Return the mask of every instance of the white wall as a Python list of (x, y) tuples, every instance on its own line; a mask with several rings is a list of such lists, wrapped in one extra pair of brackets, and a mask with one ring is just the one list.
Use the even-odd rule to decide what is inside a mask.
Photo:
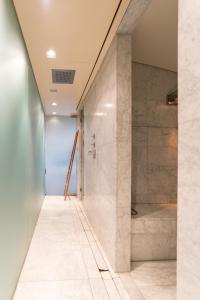
[(199, 300), (200, 296), (200, 0), (180, 0), (179, 3), (179, 92), (179, 136), (178, 151), (179, 155), (178, 168), (178, 300)]

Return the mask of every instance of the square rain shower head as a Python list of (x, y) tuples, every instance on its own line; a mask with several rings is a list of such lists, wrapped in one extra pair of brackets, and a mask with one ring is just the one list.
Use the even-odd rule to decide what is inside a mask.
[(75, 75), (75, 70), (68, 70), (56, 69), (52, 69), (52, 82), (56, 84), (73, 84)]

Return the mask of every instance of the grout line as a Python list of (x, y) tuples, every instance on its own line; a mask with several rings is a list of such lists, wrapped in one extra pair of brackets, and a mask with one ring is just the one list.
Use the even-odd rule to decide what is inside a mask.
[[(93, 237), (94, 241), (105, 264), (106, 265), (108, 270), (105, 271), (108, 271), (110, 275), (110, 279), (108, 279), (113, 281), (111, 282), (113, 282), (117, 292), (121, 300), (122, 299), (123, 299), (121, 294), (115, 281), (113, 277), (111, 271), (110, 273), (110, 268), (108, 267), (101, 250), (99, 246), (97, 238), (94, 237), (93, 230), (82, 207), (83, 206), (79, 204), (79, 208), (82, 213), (85, 220), (87, 224), (90, 229), (90, 231)], [(96, 263), (99, 270), (97, 259), (96, 261), (96, 258), (94, 252), (91, 246), (90, 241), (88, 238), (87, 234), (86, 234), (88, 241), (89, 244), (94, 257)], [(101, 279), (103, 280), (104, 284), (104, 285), (107, 291), (107, 288), (104, 281), (106, 279), (102, 277), (102, 272), (100, 272), (101, 274)], [(80, 217), (80, 221), (83, 227), (84, 228), (83, 222), (82, 221)], [(117, 277), (121, 281), (122, 287), (123, 285), (123, 284), (120, 277), (121, 276)], [(76, 203), (75, 202), (76, 209), (78, 204)], [(86, 232), (87, 230), (84, 229), (84, 231)], [(77, 210), (77, 215), (78, 213), (78, 208)], [(125, 289), (124, 286), (123, 288)], [(108, 294), (108, 291), (107, 292)], [(109, 297), (109, 294), (108, 295)]]
[[(98, 270), (99, 270), (100, 276), (106, 291), (109, 298), (110, 298), (109, 295), (107, 288), (105, 284), (105, 282), (102, 276), (102, 273), (99, 268), (98, 263), (95, 256), (94, 252), (91, 246), (91, 242), (88, 237), (87, 234), (86, 235), (89, 245), (90, 248), (94, 259)], [(91, 226), (86, 218), (85, 214), (80, 206), (79, 207), (80, 209), (86, 222), (87, 222), (88, 227), (91, 228)], [(80, 217), (79, 216), (80, 221), (85, 232), (88, 231), (84, 229), (84, 226), (82, 221)], [(94, 240), (94, 243), (96, 243), (96, 241), (90, 229), (90, 231)], [(97, 244), (96, 245), (100, 253), (101, 256), (101, 252)], [(109, 269), (108, 267), (106, 271), (110, 272), (109, 271)], [(118, 288), (117, 290), (117, 291), (119, 295)], [(77, 209), (77, 213), (78, 215), (78, 211)], [(103, 262), (104, 260), (102, 256)], [(76, 203), (75, 206), (77, 207)], [(106, 263), (105, 264), (106, 266)]]
[[(93, 290), (91, 284), (88, 271), (84, 258), (83, 259), (83, 254), (81, 250), (80, 249), (82, 258), (87, 274), (88, 278), (88, 282), (90, 287), (91, 294), (93, 299), (95, 299), (94, 296)], [(75, 201), (73, 201), (73, 203), (75, 207), (75, 213), (78, 218), (80, 222), (81, 227), (84, 233), (85, 233), (84, 227), (83, 226), (82, 221), (78, 212), (78, 211)], [(80, 247), (81, 249), (82, 245), (80, 243), (80, 242), (79, 240)], [(86, 237), (87, 239), (87, 236)]]
[[(75, 202), (75, 210), (81, 224), (83, 231), (85, 234), (88, 241), (89, 246), (93, 256), (95, 262), (98, 270), (99, 270), (99, 268), (95, 257), (91, 247), (90, 242), (86, 233), (86, 230), (85, 230), (83, 222), (80, 216), (79, 211), (77, 207), (77, 205)], [(103, 282), (102, 277), (100, 278), (89, 278), (89, 276), (87, 268), (85, 261), (83, 257), (82, 251), (81, 250), (81, 255), (88, 275), (88, 279), (89, 283), (93, 298), (93, 300), (95, 295), (94, 295), (90, 280), (91, 279), (98, 279), (102, 280), (104, 286), (108, 297), (109, 297), (108, 292), (105, 285), (104, 280)], [(100, 274), (100, 271), (99, 272)], [(101, 274), (100, 275), (101, 277)]]
[[(113, 280), (116, 286), (118, 286), (119, 293), (121, 298), (124, 300), (131, 300), (131, 299), (128, 292), (125, 287), (121, 278), (114, 278)], [(119, 287), (120, 284), (120, 289)], [(118, 280), (118, 284), (117, 282)]]
[[(106, 267), (109, 271), (110, 267), (109, 269), (108, 264), (104, 258), (104, 254), (103, 256), (100, 246), (99, 248), (99, 243), (96, 237), (94, 236), (92, 227), (91, 226), (88, 220), (86, 215), (81, 206), (80, 205), (80, 209), (86, 221), (89, 228), (89, 230), (94, 240), (94, 242), (96, 245), (98, 249), (102, 259), (105, 264)], [(96, 260), (96, 258), (94, 254), (94, 252), (91, 246), (90, 240), (88, 239), (88, 235), (86, 234), (88, 241), (89, 244), (93, 253), (95, 260), (97, 264), (98, 267), (98, 264)], [(87, 230), (88, 229), (84, 229), (85, 233)], [(84, 225), (83, 226), (84, 228)]]

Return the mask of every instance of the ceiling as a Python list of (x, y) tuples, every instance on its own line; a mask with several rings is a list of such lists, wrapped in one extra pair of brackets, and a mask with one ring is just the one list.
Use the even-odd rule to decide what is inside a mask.
[[(46, 115), (51, 115), (55, 110), (58, 115), (69, 115), (75, 112), (77, 106), (86, 87), (92, 71), (106, 38), (113, 20), (118, 15), (121, 9), (121, 16), (118, 21), (120, 22), (123, 14), (128, 5), (129, 0), (70, 0), (14, 0), (14, 2), (20, 23), (27, 47), (39, 89)], [(52, 84), (52, 76), (51, 69), (67, 69), (76, 70), (74, 84)], [(50, 59), (45, 56), (48, 49), (53, 49), (56, 53), (56, 58)], [(57, 103), (57, 106), (52, 106), (53, 101)]]
[(173, 71), (177, 71), (177, 55), (178, 33), (178, 0), (152, 0), (149, 6), (139, 21), (139, 22), (133, 33), (133, 60), (141, 63), (148, 64), (156, 66)]

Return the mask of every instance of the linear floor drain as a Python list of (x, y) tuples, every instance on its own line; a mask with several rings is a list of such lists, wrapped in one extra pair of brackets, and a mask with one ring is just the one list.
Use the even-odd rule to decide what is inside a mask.
[(99, 272), (105, 272), (110, 270), (107, 269), (100, 269), (99, 267)]

